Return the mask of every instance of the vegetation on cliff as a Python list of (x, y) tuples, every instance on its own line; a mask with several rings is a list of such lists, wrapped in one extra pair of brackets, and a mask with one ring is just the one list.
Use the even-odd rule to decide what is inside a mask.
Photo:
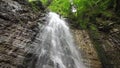
[[(117, 62), (117, 59), (116, 60), (114, 59), (113, 61), (113, 58), (116, 57), (118, 58), (120, 56), (117, 52), (118, 52), (119, 52), (120, 47), (119, 46), (118, 47), (120, 38), (119, 40), (120, 33), (119, 35), (120, 29), (120, 7), (119, 9), (120, 4), (120, 0), (36, 0), (38, 4), (38, 2), (42, 2), (42, 3), (46, 9), (57, 13), (65, 17), (70, 21), (72, 26), (75, 28), (88, 30), (88, 31), (90, 35), (92, 40), (93, 40), (93, 44), (95, 44), (95, 46), (94, 46), (97, 51), (102, 63), (102, 64), (104, 68), (108, 67), (105, 65), (113, 66), (113, 68), (116, 64), (113, 63), (115, 60)], [(114, 50), (110, 52), (110, 51), (108, 52), (109, 48), (108, 50), (106, 52), (106, 47), (110, 47), (112, 44), (112, 48), (109, 49), (111, 49), (113, 49)], [(116, 52), (114, 55), (115, 56), (110, 58), (110, 55), (111, 54), (108, 54), (113, 52)], [(36, 1), (34, 0), (30, 0), (29, 1), (31, 4)], [(104, 37), (107, 40), (103, 40)], [(112, 41), (108, 40), (110, 39), (114, 40)], [(33, 7), (35, 7), (36, 6), (34, 4)], [(120, 65), (118, 64), (117, 64), (118, 67)], [(114, 35), (116, 36), (112, 36), (112, 34)], [(117, 51), (113, 51), (116, 50), (117, 48)], [(116, 40), (117, 42), (117, 43), (115, 42)], [(37, 8), (33, 8), (35, 9)], [(107, 58), (108, 56), (109, 58)]]
[[(120, 40), (119, 38), (120, 34), (120, 7), (119, 9), (120, 4), (120, 0), (41, 0), (42, 2), (45, 6), (46, 7), (52, 11), (56, 12), (65, 17), (69, 19), (73, 27), (77, 28), (84, 29), (88, 30), (89, 34), (90, 34), (91, 38), (93, 41), (94, 46), (98, 53), (99, 58), (100, 57), (103, 67), (104, 68), (115, 68), (113, 67), (119, 68), (119, 63), (120, 61), (117, 61), (120, 59), (116, 59), (120, 57), (120, 52), (119, 54), (120, 46), (119, 48)], [(110, 54), (113, 53), (115, 54)], [(112, 49), (114, 50), (111, 50)], [(115, 63), (116, 62), (118, 63)]]
[[(93, 44), (94, 44), (94, 48), (95, 48), (103, 66), (103, 68), (120, 68), (120, 6), (120, 0), (1, 0), (0, 3), (0, 23), (1, 21), (0, 27), (0, 46), (1, 44), (0, 52), (1, 56), (0, 61), (0, 67), (8, 67), (15, 68), (19, 67), (22, 68), (26, 68), (29, 63), (33, 58), (30, 57), (31, 54), (26, 56), (25, 56), (26, 52), (22, 52), (24, 51), (24, 47), (30, 43), (34, 43), (33, 41), (38, 32), (39, 29), (37, 28), (38, 24), (38, 19), (41, 19), (42, 22), (46, 20), (42, 20), (42, 17), (45, 17), (45, 12), (51, 10), (49, 11), (53, 11), (61, 15), (69, 20), (71, 26), (78, 30), (81, 29), (85, 29), (86, 32), (83, 32), (83, 34), (81, 37), (75, 36), (78, 38), (84, 37), (81, 39), (86, 45), (86, 46), (79, 40), (84, 47), (89, 50), (88, 46), (87, 44), (89, 44), (89, 47), (91, 47), (91, 45), (85, 41), (89, 38), (87, 37), (85, 38), (87, 30), (91, 39), (93, 43), (90, 44)], [(94, 58), (92, 58), (92, 60), (97, 60)], [(90, 53), (88, 54), (92, 55), (94, 54)], [(26, 59), (22, 58), (24, 57), (27, 57)], [(21, 62), (22, 61), (24, 61), (24, 64)], [(15, 61), (19, 61), (20, 59), (20, 62), (17, 62)], [(77, 34), (79, 34), (80, 35), (79, 31)], [(18, 57), (21, 56), (23, 56), (22, 57)], [(31, 58), (29, 59), (28, 59), (29, 57)], [(36, 64), (34, 63), (33, 63), (31, 64)]]
[(101, 17), (105, 19), (110, 19), (116, 17), (120, 16), (119, 15), (119, 11), (120, 11), (118, 6), (120, 5), (119, 2), (119, 0), (48, 0), (50, 1), (45, 0), (41, 0), (42, 2), (46, 7), (52, 11), (56, 12), (62, 15), (63, 16), (67, 17), (68, 18), (73, 20), (71, 21), (74, 21), (73, 25), (74, 25), (81, 28), (85, 28), (85, 29), (89, 27), (90, 28), (94, 30), (97, 29), (94, 27), (97, 27), (101, 25), (106, 26), (110, 24), (108, 23), (96, 23), (97, 18)]

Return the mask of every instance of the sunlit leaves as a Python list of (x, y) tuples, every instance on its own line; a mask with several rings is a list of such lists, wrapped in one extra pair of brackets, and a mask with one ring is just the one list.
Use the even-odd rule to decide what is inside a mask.
[(45, 5), (47, 5), (48, 1), (49, 0), (39, 0)]
[(52, 10), (50, 11), (52, 11), (56, 12), (65, 16), (67, 16), (67, 15), (70, 10), (70, 4), (69, 0), (53, 0), (51, 4), (48, 8)]
[(35, 0), (33, 0), (28, 0), (28, 2), (31, 2)]
[[(52, 4), (51, 2), (50, 5), (48, 7), (50, 10), (58, 13), (64, 16), (74, 20), (78, 23), (81, 25), (79, 26), (82, 26), (86, 28), (87, 26), (88, 23), (89, 25), (90, 19), (88, 18), (93, 17), (91, 18), (95, 17), (94, 18), (98, 15), (101, 14), (105, 15), (109, 17), (112, 16), (112, 15), (108, 13), (109, 11), (108, 9), (111, 4), (114, 3), (114, 0), (70, 0), (72, 1), (68, 0), (52, 0)], [(49, 1), (47, 0), (40, 0), (44, 3), (42, 4), (45, 4)], [(76, 12), (74, 12), (73, 14), (72, 9), (73, 5), (76, 10)], [(92, 29), (94, 29), (93, 27)]]

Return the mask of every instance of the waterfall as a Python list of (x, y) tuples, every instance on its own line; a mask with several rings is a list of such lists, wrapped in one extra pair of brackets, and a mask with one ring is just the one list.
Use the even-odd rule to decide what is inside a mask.
[(83, 64), (81, 60), (81, 57), (78, 52), (73, 41), (72, 34), (71, 36), (70, 30), (66, 23), (63, 19), (61, 19), (59, 15), (53, 12), (49, 12), (47, 16), (47, 20), (44, 27), (41, 32), (39, 36), (37, 38), (42, 41), (41, 42), (37, 44), (33, 45), (35, 46), (34, 50), (32, 50), (37, 56), (38, 57), (36, 62), (35, 64), (35, 68), (86, 68)]

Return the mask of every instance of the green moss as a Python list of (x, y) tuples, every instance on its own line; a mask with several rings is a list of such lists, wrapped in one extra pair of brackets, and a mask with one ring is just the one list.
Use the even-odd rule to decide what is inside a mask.
[(31, 7), (35, 13), (40, 11), (39, 6), (40, 8), (39, 4), (41, 4), (41, 1), (39, 0), (28, 0), (29, 4), (30, 2)]

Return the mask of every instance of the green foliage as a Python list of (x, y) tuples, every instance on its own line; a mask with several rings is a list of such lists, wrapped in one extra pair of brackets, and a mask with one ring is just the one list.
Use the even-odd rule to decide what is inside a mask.
[(48, 0), (39, 0), (45, 5), (47, 5)]
[(39, 1), (41, 0), (28, 0), (29, 4), (30, 2), (31, 7), (35, 13), (39, 11), (39, 7), (41, 7), (37, 5), (42, 2)]
[(90, 4), (88, 3), (91, 1), (87, 0), (73, 0), (73, 4), (74, 4), (77, 10), (77, 14), (78, 16), (85, 12), (89, 10), (88, 8), (90, 8)]
[[(51, 4), (47, 7), (52, 11), (58, 13), (64, 16), (67, 16), (70, 10), (70, 1), (68, 0), (51, 0)], [(47, 4), (48, 0), (41, 0), (45, 6), (46, 5), (48, 4), (48, 2)]]
[[(48, 7), (50, 10), (58, 13), (75, 21), (75, 22), (79, 23), (80, 27), (83, 28), (87, 28), (88, 24), (91, 22), (95, 22), (96, 17), (99, 15), (103, 15), (109, 17), (113, 16), (112, 15), (109, 11), (109, 8), (110, 10), (113, 6), (114, 8), (114, 2), (115, 4), (114, 0), (72, 0), (72, 2), (69, 1), (71, 0), (50, 0), (52, 1), (51, 3)], [(74, 6), (75, 7), (77, 11), (74, 13), (70, 10), (72, 10), (71, 8)], [(47, 4), (48, 0), (41, 0), (45, 6)], [(92, 17), (92, 21), (91, 19)], [(94, 29), (93, 27), (92, 29)], [(72, 3), (74, 4), (71, 4)]]
[(97, 31), (96, 26), (92, 24), (90, 27), (91, 30), (96, 31)]

